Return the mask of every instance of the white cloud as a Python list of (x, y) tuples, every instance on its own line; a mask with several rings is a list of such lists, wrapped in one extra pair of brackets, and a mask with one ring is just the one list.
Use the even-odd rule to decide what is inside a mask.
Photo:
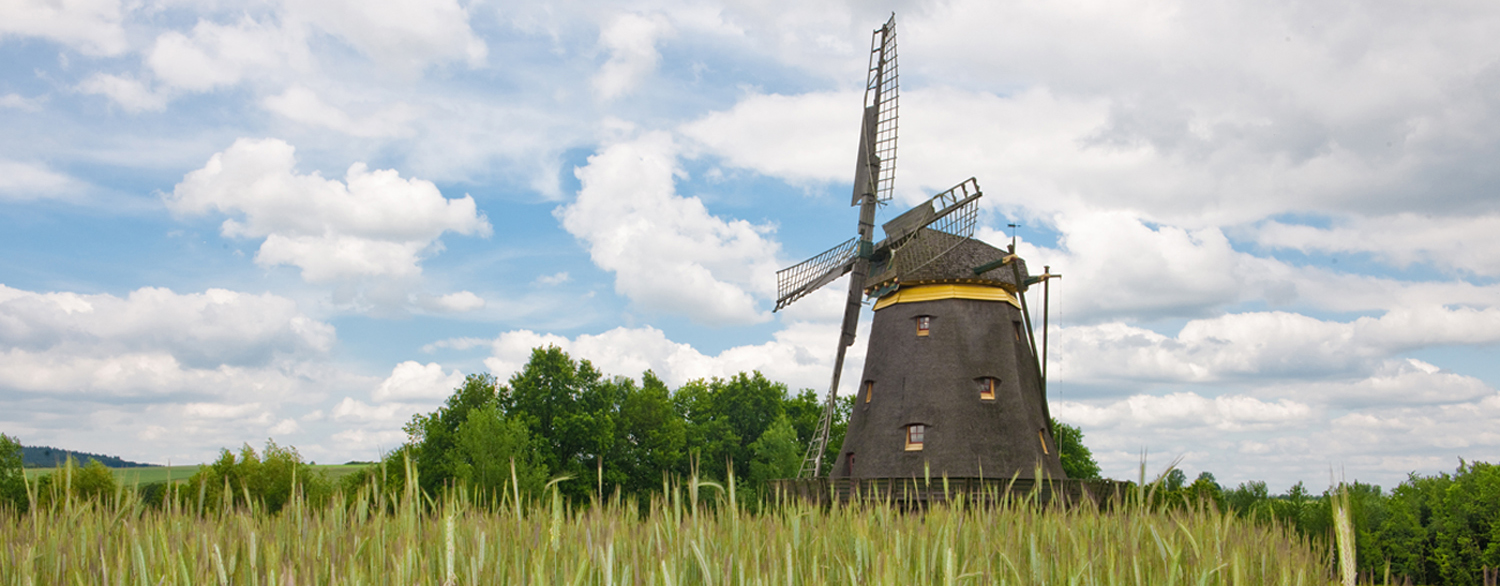
[(312, 23), (349, 44), (382, 66), (415, 73), (430, 64), (461, 59), (473, 68), (483, 65), (489, 51), (484, 40), (475, 35), (468, 23), (469, 14), (456, 0), (383, 0), (373, 1), (336, 0), (324, 2), (289, 2), (285, 4), (288, 17)]
[(556, 285), (568, 282), (570, 280), (570, 276), (568, 272), (564, 271), (549, 275), (543, 275), (536, 278), (536, 283), (544, 285)]
[(616, 274), (616, 291), (629, 298), (635, 305), (652, 312), (684, 314), (698, 322), (713, 324), (752, 323), (768, 320), (768, 313), (758, 308), (758, 299), (773, 296), (778, 245), (767, 237), (772, 228), (740, 220), (726, 221), (709, 213), (699, 198), (679, 196), (673, 182), (681, 172), (676, 163), (676, 148), (667, 133), (648, 133), (632, 141), (611, 145), (590, 158), (587, 166), (575, 170), (582, 186), (575, 201), (555, 211), (565, 229), (586, 243), (595, 264)]
[(332, 411), (332, 417), (335, 421), (358, 424), (372, 423), (383, 424), (398, 424), (409, 420), (411, 415), (419, 412), (419, 408), (403, 403), (389, 403), (378, 405), (372, 405), (346, 396)]
[(6, 0), (0, 3), (0, 12), (5, 15), (0, 21), (0, 39), (8, 35), (41, 37), (69, 46), (85, 54), (109, 56), (122, 53), (129, 47), (121, 22), (121, 6), (119, 0)]
[(1435, 216), (1428, 214), (1403, 213), (1383, 216), (1350, 216), (1342, 218), (1332, 227), (1324, 228), (1271, 221), (1255, 229), (1255, 238), (1261, 245), (1294, 249), (1304, 252), (1339, 253), (1364, 253), (1401, 268), (1421, 263), (1443, 269), (1455, 269), (1485, 276), (1500, 276), (1500, 215), (1493, 213), (1459, 216)]
[(302, 430), (300, 424), (294, 419), (287, 418), (281, 421), (267, 430), (270, 434), (283, 436), (297, 433)]
[[(464, 376), (456, 370), (448, 374), (444, 374), (440, 365), (436, 363), (420, 364), (414, 361), (405, 361), (396, 366), (389, 377), (383, 381), (370, 397), (379, 402), (406, 401), (438, 401), (447, 397), (463, 384)], [(336, 409), (335, 417), (340, 413)]]
[(0, 199), (20, 201), (49, 198), (68, 195), (84, 188), (84, 183), (68, 175), (53, 171), (43, 164), (0, 159)]
[(1266, 430), (1298, 425), (1312, 417), (1314, 412), (1308, 404), (1285, 399), (1273, 403), (1242, 395), (1226, 395), (1210, 398), (1186, 391), (1162, 396), (1138, 395), (1100, 407), (1068, 402), (1057, 402), (1053, 411), (1060, 417), (1087, 427), (1109, 427), (1123, 425), (1136, 429), (1174, 428), (1178, 427), (1209, 428), (1221, 431), (1241, 431), (1252, 428)]
[(410, 134), (409, 124), (415, 116), (413, 109), (403, 103), (397, 103), (383, 108), (379, 111), (357, 120), (341, 109), (325, 102), (314, 92), (306, 87), (294, 86), (280, 94), (265, 98), (262, 102), (265, 108), (275, 113), (302, 124), (322, 127), (358, 137), (373, 137), (398, 136)]
[(0, 413), (0, 424), (30, 442), (115, 452), (146, 462), (200, 462), (209, 460), (218, 448), (266, 437), (266, 433), (299, 433), (300, 427), (285, 422), (329, 394), (378, 383), (327, 365), (336, 340), (333, 326), (305, 316), (290, 299), (271, 294), (250, 294), (219, 289), (180, 294), (163, 288), (141, 288), (125, 296), (64, 292), (38, 293), (0, 285), (0, 390), (10, 398)]
[(165, 200), (174, 214), (198, 215), (213, 211), (244, 218), (225, 220), (221, 230), (226, 237), (265, 238), (255, 260), (264, 266), (289, 265), (300, 267), (304, 280), (322, 282), (361, 277), (411, 277), (420, 273), (420, 255), (441, 246), (438, 239), (444, 232), (488, 236), (492, 229), (471, 198), (446, 199), (430, 181), (401, 178), (395, 170), (370, 171), (363, 163), (352, 164), (343, 182), (323, 178), (317, 173), (302, 175), (295, 171), (294, 147), (275, 139), (256, 140), (240, 139), (227, 150), (212, 156), (204, 168), (188, 173)]
[(465, 378), (457, 369), (445, 374), (438, 363), (421, 364), (414, 361), (404, 361), (393, 368), (390, 375), (380, 382), (369, 395), (371, 403), (346, 395), (329, 411), (329, 418), (339, 430), (330, 435), (335, 444), (330, 448), (339, 454), (365, 454), (366, 458), (378, 456), (371, 449), (387, 450), (404, 443), (407, 435), (400, 429), (416, 414), (429, 412), (441, 405), (443, 400), (463, 385)]
[(851, 181), (855, 165), (862, 96), (854, 92), (823, 92), (791, 96), (752, 94), (743, 98), (727, 111), (713, 112), (682, 126), (679, 130), (712, 153), (724, 158), (727, 164), (796, 182), (827, 181)]
[(443, 312), (464, 312), (476, 310), (484, 307), (486, 303), (484, 299), (469, 291), (460, 291), (454, 293), (432, 298), (428, 304), (431, 309)]
[(1059, 328), (1052, 333), (1052, 375), (1060, 381), (1095, 382), (1130, 380), (1186, 382), (1338, 376), (1370, 376), (1388, 358), (1399, 353), (1433, 346), (1500, 343), (1500, 308), (1481, 309), (1433, 307), (1396, 308), (1379, 317), (1362, 317), (1349, 322), (1324, 321), (1298, 314), (1283, 312), (1248, 312), (1190, 321), (1173, 337), (1120, 323)]
[[(648, 368), (670, 386), (679, 386), (691, 380), (714, 377), (726, 378), (741, 372), (759, 371), (772, 380), (786, 383), (792, 391), (810, 387), (821, 394), (826, 392), (833, 361), (834, 343), (837, 337), (837, 325), (793, 322), (773, 335), (773, 339), (761, 344), (738, 346), (726, 349), (716, 355), (706, 355), (689, 345), (668, 339), (663, 331), (648, 326), (637, 328), (618, 327), (596, 335), (583, 334), (571, 339), (552, 334), (541, 334), (528, 330), (506, 331), (492, 342), (492, 356), (484, 361), (490, 371), (503, 381), (524, 367), (535, 347), (558, 346), (574, 358), (589, 360), (605, 374), (638, 378)], [(852, 389), (863, 362), (864, 344), (855, 344), (845, 362), (844, 390)]]
[(27, 98), (16, 93), (8, 93), (0, 96), (0, 107), (11, 108), (28, 111), (36, 111), (40, 109), (40, 103), (44, 101), (45, 97), (31, 98)]
[(1496, 392), (1477, 378), (1441, 369), (1434, 365), (1417, 359), (1406, 358), (1383, 360), (1371, 370), (1367, 378), (1351, 381), (1290, 381), (1260, 390), (1261, 394), (1279, 396), (1315, 396), (1329, 404), (1352, 409), (1366, 407), (1455, 405), (1476, 401), (1492, 395)]
[(136, 113), (146, 111), (163, 111), (168, 103), (168, 94), (151, 89), (143, 82), (134, 78), (109, 74), (98, 73), (83, 81), (78, 87), (79, 91), (90, 94), (97, 94), (106, 96), (129, 112)]
[(201, 19), (195, 26), (190, 36), (174, 31), (163, 33), (156, 40), (145, 60), (157, 78), (170, 87), (191, 91), (204, 92), (220, 87), (236, 85), (248, 75), (265, 75), (283, 70), (308, 71), (311, 58), (303, 35), (295, 30), (258, 22), (247, 15), (234, 25), (223, 25)]
[[(38, 293), (0, 286), (0, 342), (9, 347), (13, 357), (22, 352), (58, 353), (69, 361), (80, 355), (102, 360), (99, 369), (79, 371), (76, 376), (109, 376), (128, 371), (163, 372), (181, 367), (214, 369), (220, 366), (265, 366), (279, 356), (328, 352), (336, 339), (333, 327), (302, 315), (291, 300), (270, 294), (254, 295), (219, 289), (199, 293), (179, 294), (163, 288), (141, 288), (122, 298), (106, 294)], [(16, 376), (23, 383), (28, 377)]]
[(1279, 492), (1300, 479), (1314, 486), (1334, 468), (1350, 478), (1390, 487), (1406, 479), (1407, 472), (1450, 469), (1460, 458), (1489, 452), (1500, 446), (1500, 417), (1500, 393), (1469, 377), (1457, 376), (1415, 361), (1389, 361), (1374, 376), (1333, 381), (1279, 383), (1247, 389), (1247, 394), (1228, 394), (1212, 397), (1193, 392), (1174, 392), (1163, 395), (1137, 394), (1121, 399), (1052, 402), (1052, 413), (1060, 420), (1082, 427), (1086, 441), (1108, 476), (1134, 479), (1141, 450), (1149, 451), (1157, 463), (1182, 454), (1187, 472), (1213, 471), (1220, 482), (1232, 485), (1249, 480), (1266, 480)]
[(672, 34), (672, 27), (664, 17), (635, 14), (623, 14), (615, 17), (600, 31), (599, 44), (609, 51), (610, 57), (595, 76), (592, 81), (595, 92), (606, 101), (629, 93), (656, 69), (660, 56), (655, 46), (660, 37)]

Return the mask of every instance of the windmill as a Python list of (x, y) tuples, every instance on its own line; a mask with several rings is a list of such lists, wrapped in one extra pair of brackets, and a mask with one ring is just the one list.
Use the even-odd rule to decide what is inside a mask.
[(778, 273), (777, 311), (847, 274), (850, 280), (827, 401), (801, 466), (800, 477), (821, 477), (846, 351), (854, 342), (864, 297), (873, 298), (875, 312), (863, 376), (838, 461), (829, 468), (833, 477), (904, 477), (929, 473), (969, 477), (1031, 475), (1037, 466), (1054, 479), (1063, 477), (1056, 446), (1052, 441), (1044, 388), (1024, 296), (1025, 287), (1056, 275), (1029, 276), (1013, 248), (1003, 251), (973, 239), (981, 191), (975, 178), (967, 179), (883, 224), (884, 239), (874, 242), (875, 210), (891, 198), (895, 174), (898, 98), (895, 15), (872, 35), (852, 202), (860, 211), (855, 237)]

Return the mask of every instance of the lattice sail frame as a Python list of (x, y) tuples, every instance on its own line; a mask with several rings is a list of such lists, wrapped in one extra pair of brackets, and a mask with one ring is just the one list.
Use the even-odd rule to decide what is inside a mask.
[(858, 237), (854, 237), (803, 262), (777, 272), (778, 294), (775, 312), (841, 276), (850, 270), (852, 261), (858, 254)]
[(885, 202), (892, 198), (896, 166), (898, 128), (899, 92), (896, 41), (896, 23), (894, 13), (883, 29), (885, 34), (873, 34), (867, 77), (865, 104), (866, 108), (875, 107), (878, 113), (873, 142), (873, 153), (879, 168), (871, 177), (877, 177), (874, 193), (878, 202)]
[[(905, 233), (888, 234), (888, 242), (882, 244), (890, 249), (890, 257), (879, 272), (870, 276), (866, 286), (870, 288), (899, 280), (913, 273), (972, 238), (977, 224), (978, 200), (982, 195), (975, 178), (970, 178), (913, 209), (917, 211), (930, 210), (931, 219)], [(955, 236), (955, 238), (927, 238), (929, 230)]]

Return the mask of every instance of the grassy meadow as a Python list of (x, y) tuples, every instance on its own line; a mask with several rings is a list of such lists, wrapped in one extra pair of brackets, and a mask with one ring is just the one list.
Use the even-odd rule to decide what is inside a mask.
[(1089, 505), (1058, 509), (1020, 498), (1000, 507), (940, 506), (922, 512), (905, 512), (876, 504), (819, 508), (796, 502), (771, 503), (752, 514), (718, 484), (689, 480), (641, 503), (617, 497), (568, 506), (554, 487), (540, 499), (495, 494), (491, 505), (480, 505), (462, 492), (431, 499), (411, 484), (400, 494), (384, 494), (368, 487), (317, 506), (295, 497), (276, 515), (226, 502), (216, 510), (192, 499), (168, 499), (162, 507), (148, 506), (127, 489), (103, 499), (62, 498), (24, 514), (0, 511), (0, 584), (435, 584), (899, 584), (1306, 585), (1330, 583), (1329, 554), (1280, 524), (1252, 522), (1207, 508), (1161, 509), (1126, 504), (1101, 510)]

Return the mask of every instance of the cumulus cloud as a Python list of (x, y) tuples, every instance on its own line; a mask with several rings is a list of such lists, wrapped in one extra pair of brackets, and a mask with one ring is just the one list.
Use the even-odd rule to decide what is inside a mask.
[(699, 198), (677, 195), (673, 180), (683, 173), (677, 166), (677, 148), (668, 134), (654, 131), (631, 141), (610, 145), (589, 159), (587, 165), (575, 170), (582, 186), (575, 201), (555, 211), (567, 231), (586, 243), (595, 265), (616, 274), (616, 290), (639, 307), (653, 312), (684, 314), (698, 322), (710, 324), (741, 324), (765, 321), (769, 314), (758, 307), (759, 300), (773, 295), (778, 245), (767, 236), (773, 228), (738, 220), (725, 220), (710, 214)]
[(672, 27), (664, 17), (635, 14), (623, 14), (615, 17), (599, 32), (599, 44), (611, 54), (609, 58), (592, 80), (595, 92), (605, 100), (614, 99), (630, 92), (648, 75), (655, 70), (660, 59), (656, 44), (659, 38), (672, 32)]
[[(141, 288), (123, 296), (66, 292), (34, 292), (0, 285), (0, 392), (9, 397), (0, 424), (30, 442), (105, 447), (144, 461), (207, 461), (219, 447), (236, 446), (250, 438), (302, 433), (300, 426), (286, 423), (299, 409), (329, 393), (361, 384), (362, 378), (331, 367), (326, 363), (337, 338), (333, 326), (304, 315), (292, 300), (272, 294), (253, 294), (217, 289), (183, 294), (161, 288)], [(171, 421), (170, 429), (155, 429), (147, 423)]]
[(160, 352), (192, 367), (263, 366), (279, 355), (328, 352), (336, 339), (333, 327), (303, 315), (291, 300), (271, 294), (255, 295), (219, 289), (183, 295), (163, 288), (141, 288), (122, 298), (106, 294), (82, 294), (67, 292), (38, 293), (0, 286), (0, 341), (13, 351), (42, 352), (77, 349), (90, 356)]
[(122, 25), (122, 6), (118, 0), (9, 0), (3, 4), (4, 19), (0, 19), (0, 38), (10, 35), (45, 38), (68, 46), (88, 55), (109, 56), (121, 54), (129, 47)]
[(334, 443), (328, 448), (342, 453), (359, 453), (373, 456), (371, 449), (388, 449), (403, 443), (407, 438), (401, 427), (417, 414), (431, 412), (464, 383), (465, 378), (457, 369), (445, 374), (440, 364), (434, 363), (423, 364), (413, 361), (404, 361), (393, 368), (390, 375), (378, 383), (368, 395), (369, 401), (347, 395), (330, 410), (329, 418), (338, 430), (330, 436)]
[(401, 178), (395, 170), (369, 170), (363, 162), (351, 165), (343, 181), (324, 179), (317, 173), (297, 174), (293, 147), (277, 139), (240, 139), (227, 150), (212, 156), (204, 168), (188, 173), (166, 198), (167, 206), (178, 215), (200, 215), (213, 211), (240, 217), (225, 220), (221, 230), (226, 237), (265, 238), (255, 259), (260, 265), (297, 265), (308, 282), (324, 282), (360, 277), (411, 277), (419, 274), (421, 256), (441, 245), (437, 240), (444, 232), (488, 236), (492, 228), (470, 197), (446, 199), (430, 181)]
[(469, 291), (461, 291), (433, 298), (428, 304), (431, 309), (443, 312), (464, 312), (476, 310), (486, 306), (484, 299)]
[[(438, 401), (452, 394), (455, 389), (462, 386), (465, 377), (456, 370), (444, 375), (440, 365), (436, 363), (421, 364), (414, 361), (406, 361), (397, 365), (392, 371), (391, 375), (380, 384), (370, 396), (378, 402), (405, 401)], [(336, 409), (335, 417), (340, 413)]]
[[(712, 112), (683, 126), (678, 130), (707, 152), (723, 158), (726, 164), (782, 178), (794, 182), (851, 181), (855, 166), (862, 95), (854, 92), (821, 92), (796, 95), (752, 94), (741, 99), (729, 110)], [(775, 128), (776, 132), (765, 132), (766, 128)]]

